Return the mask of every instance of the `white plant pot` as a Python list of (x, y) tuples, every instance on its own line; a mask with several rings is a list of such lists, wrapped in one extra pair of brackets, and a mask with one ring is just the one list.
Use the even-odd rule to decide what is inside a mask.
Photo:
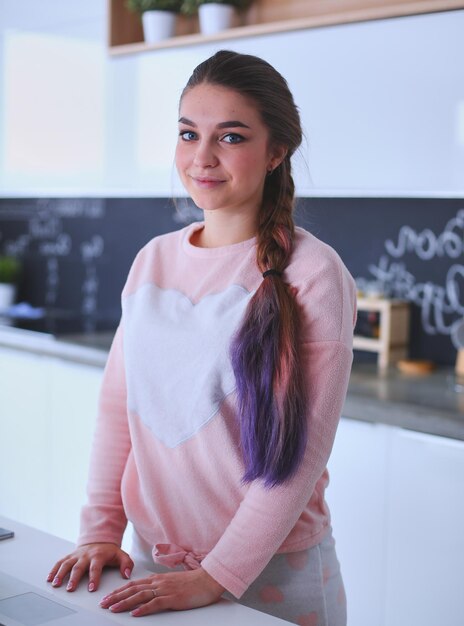
[(6, 310), (14, 304), (16, 295), (16, 286), (12, 284), (4, 283), (0, 283), (0, 324), (7, 325), (11, 325), (12, 321), (11, 318), (6, 317), (2, 317), (2, 311)]
[(177, 13), (170, 11), (153, 10), (155, 11), (147, 11), (142, 14), (142, 19), (145, 43), (155, 43), (174, 36)]
[(235, 25), (236, 12), (234, 7), (226, 4), (213, 3), (201, 4), (198, 9), (200, 30), (205, 35), (217, 33), (230, 28)]

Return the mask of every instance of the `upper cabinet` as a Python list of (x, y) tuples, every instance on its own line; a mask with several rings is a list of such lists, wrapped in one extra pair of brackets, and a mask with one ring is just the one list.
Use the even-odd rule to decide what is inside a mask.
[(214, 35), (203, 35), (198, 32), (198, 19), (178, 15), (176, 35), (157, 44), (146, 44), (143, 39), (143, 33), (140, 17), (126, 9), (125, 0), (108, 0), (108, 45), (110, 54), (125, 54), (210, 41), (217, 41), (240, 37), (253, 36), (281, 31), (295, 30), (346, 23), (381, 19), (464, 8), (464, 0), (255, 0), (252, 5), (241, 17), (241, 25)]

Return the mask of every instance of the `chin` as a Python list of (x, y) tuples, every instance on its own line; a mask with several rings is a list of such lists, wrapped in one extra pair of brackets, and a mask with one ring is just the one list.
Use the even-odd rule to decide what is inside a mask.
[(217, 198), (207, 197), (203, 194), (190, 194), (191, 198), (197, 207), (205, 211), (214, 211), (222, 207), (224, 203), (217, 200)]
[(213, 212), (220, 209), (220, 205), (219, 207), (218, 204), (214, 203), (203, 202), (197, 201), (193, 199), (196, 206), (200, 209), (204, 211), (211, 212)]

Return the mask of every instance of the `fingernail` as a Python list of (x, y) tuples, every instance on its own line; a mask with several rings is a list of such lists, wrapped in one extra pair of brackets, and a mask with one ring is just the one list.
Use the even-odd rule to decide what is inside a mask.
[(49, 574), (47, 578), (47, 582), (51, 582), (53, 579), (53, 575), (51, 574)]
[(66, 586), (67, 591), (71, 591), (72, 590), (74, 586), (73, 582), (70, 581), (67, 586), (67, 588)]
[(52, 585), (55, 586), (59, 585), (60, 581), (61, 580), (57, 577), (56, 576), (53, 580)]
[(88, 591), (91, 592), (95, 591), (95, 586), (94, 582), (90, 582), (88, 586)]
[(131, 575), (131, 570), (128, 568), (126, 568), (124, 572), (124, 574), (127, 580), (128, 579), (129, 579)]

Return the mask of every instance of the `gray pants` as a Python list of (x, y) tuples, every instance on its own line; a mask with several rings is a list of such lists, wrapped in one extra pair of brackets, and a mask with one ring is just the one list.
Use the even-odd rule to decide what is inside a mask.
[[(335, 543), (330, 530), (320, 544), (302, 551), (275, 555), (263, 571), (238, 601), (245, 606), (267, 613), (301, 626), (346, 626), (346, 598), (338, 560), (335, 551)], [(168, 571), (165, 567), (154, 563), (151, 556), (151, 547), (134, 531), (132, 555), (136, 562), (146, 569), (160, 573)], [(236, 598), (227, 592), (223, 596), (237, 602)]]

